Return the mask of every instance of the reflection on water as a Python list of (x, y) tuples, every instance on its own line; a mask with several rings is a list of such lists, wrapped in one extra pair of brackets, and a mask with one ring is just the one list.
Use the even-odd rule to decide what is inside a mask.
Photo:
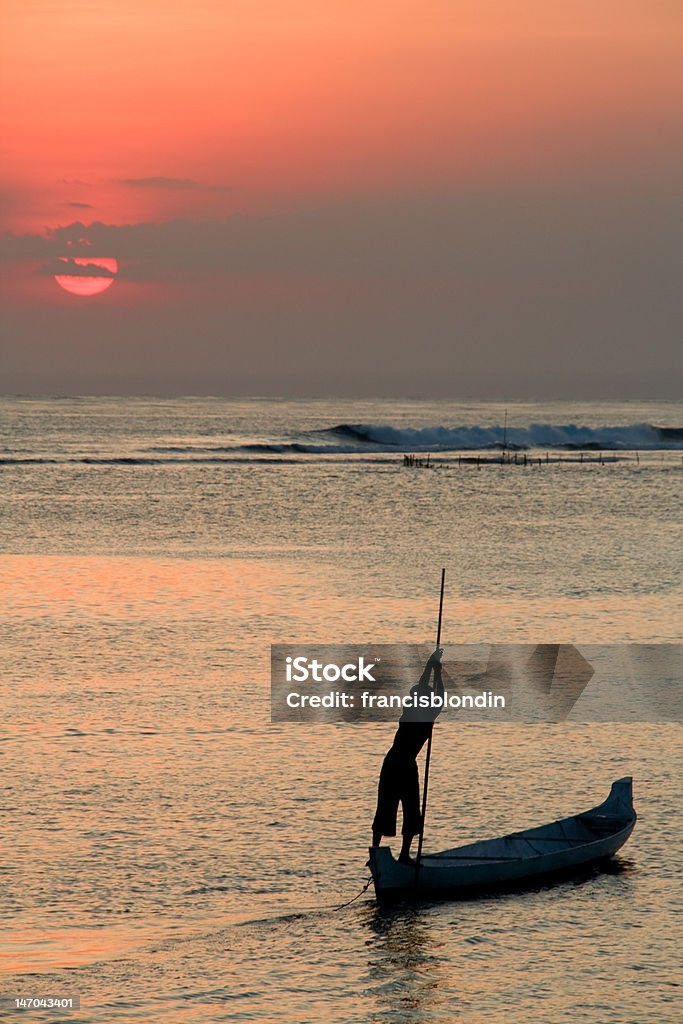
[[(490, 970), (490, 983), (495, 990), (502, 980), (493, 950), (503, 941), (505, 919), (509, 922), (511, 944), (519, 944), (519, 929), (528, 926), (533, 930), (534, 917), (555, 899), (561, 903), (576, 895), (580, 906), (591, 906), (599, 898), (607, 904), (615, 899), (627, 902), (636, 895), (628, 877), (636, 870), (633, 862), (620, 858), (576, 872), (564, 881), (533, 883), (516, 892), (498, 893), (450, 903), (426, 902), (371, 907), (365, 912), (363, 927), (371, 935), (366, 940), (368, 955), (367, 981), (362, 994), (373, 1006), (367, 1019), (375, 1024), (420, 1024), (429, 1020), (471, 1019), (473, 984), (483, 984), (482, 970)], [(570, 991), (563, 989), (555, 995), (559, 1002), (573, 998)], [(453, 957), (453, 946), (460, 946), (460, 956)], [(500, 1019), (491, 1014), (480, 1019), (494, 1021)], [(534, 969), (545, 970), (544, 958)], [(621, 880), (617, 886), (609, 883), (608, 878)], [(468, 928), (476, 922), (476, 933), (469, 933)], [(508, 964), (503, 971), (514, 970), (513, 964)], [(555, 936), (566, 940), (567, 934)]]
[(428, 912), (418, 907), (376, 908), (371, 911), (366, 926), (373, 936), (367, 942), (369, 955), (368, 966), (368, 982), (364, 992), (377, 1005), (367, 1018), (374, 1023), (417, 1024), (422, 1021), (434, 1019), (442, 1000), (441, 992), (445, 989), (444, 979), (447, 957), (437, 951), (438, 944), (434, 938)]

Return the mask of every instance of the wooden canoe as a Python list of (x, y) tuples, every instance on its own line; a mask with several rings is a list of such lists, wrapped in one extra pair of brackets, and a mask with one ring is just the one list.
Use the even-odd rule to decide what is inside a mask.
[(488, 890), (521, 887), (548, 876), (566, 874), (611, 857), (628, 839), (637, 820), (632, 800), (632, 778), (626, 777), (613, 783), (609, 796), (603, 803), (585, 812), (541, 826), (429, 855), (423, 855), (419, 868), (401, 864), (394, 858), (388, 846), (371, 847), (369, 863), (378, 900), (460, 898)]

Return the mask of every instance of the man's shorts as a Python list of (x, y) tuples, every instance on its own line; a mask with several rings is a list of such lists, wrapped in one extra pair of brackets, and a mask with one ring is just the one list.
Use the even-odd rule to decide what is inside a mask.
[(419, 775), (416, 761), (411, 758), (405, 759), (392, 748), (385, 757), (379, 777), (377, 808), (372, 829), (384, 836), (391, 837), (396, 835), (398, 807), (401, 803), (403, 813), (402, 834), (412, 836), (420, 833), (421, 825)]

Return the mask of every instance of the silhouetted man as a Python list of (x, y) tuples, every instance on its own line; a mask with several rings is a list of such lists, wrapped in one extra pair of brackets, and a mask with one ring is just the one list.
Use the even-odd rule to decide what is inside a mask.
[[(392, 837), (396, 835), (398, 805), (402, 804), (402, 845), (398, 862), (415, 865), (415, 861), (410, 856), (410, 847), (414, 836), (420, 833), (422, 824), (417, 756), (430, 735), (434, 721), (443, 707), (418, 707), (407, 707), (401, 716), (392, 746), (385, 756), (379, 779), (377, 808), (372, 828), (372, 846), (379, 846), (382, 836)], [(418, 682), (411, 688), (410, 693), (413, 698), (436, 696), (443, 698), (444, 690), (442, 681), (441, 664), (442, 649), (437, 649), (430, 657)], [(434, 676), (434, 684), (430, 686), (432, 672)]]

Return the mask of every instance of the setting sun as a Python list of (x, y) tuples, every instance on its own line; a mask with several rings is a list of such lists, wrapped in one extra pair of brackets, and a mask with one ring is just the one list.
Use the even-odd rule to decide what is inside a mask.
[[(117, 259), (104, 257), (89, 257), (85, 258), (61, 257), (58, 262), (64, 263), (67, 269), (75, 272), (62, 274), (55, 274), (54, 278), (61, 288), (72, 294), (82, 296), (94, 296), (107, 290), (115, 279), (118, 269)], [(100, 274), (97, 270), (104, 270), (105, 274)]]

